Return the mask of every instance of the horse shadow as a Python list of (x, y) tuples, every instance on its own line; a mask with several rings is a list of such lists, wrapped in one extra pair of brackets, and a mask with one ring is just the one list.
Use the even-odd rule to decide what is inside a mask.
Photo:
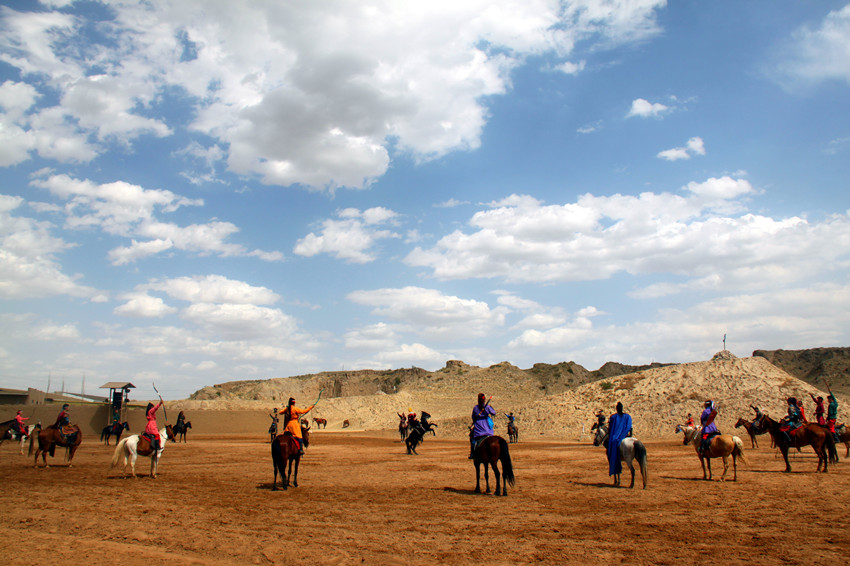
[[(440, 489), (445, 492), (452, 493), (460, 495), (479, 496), (482, 494), (480, 493), (475, 493), (474, 489), (463, 489), (448, 486)], [(434, 488), (435, 490), (441, 488)]]

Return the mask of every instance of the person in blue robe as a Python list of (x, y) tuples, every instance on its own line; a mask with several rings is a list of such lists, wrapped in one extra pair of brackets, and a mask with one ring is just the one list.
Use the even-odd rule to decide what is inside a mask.
[(621, 474), (622, 470), (619, 447), (621, 441), (626, 437), (631, 436), (632, 428), (632, 420), (630, 415), (623, 412), (623, 405), (619, 401), (616, 406), (616, 413), (612, 414), (609, 420), (608, 426), (609, 430), (607, 453), (609, 464), (609, 475), (617, 475)]

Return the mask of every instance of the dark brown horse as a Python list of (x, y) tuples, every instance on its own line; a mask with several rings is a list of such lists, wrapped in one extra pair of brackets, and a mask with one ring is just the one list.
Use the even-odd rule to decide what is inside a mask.
[[(38, 456), (41, 455), (45, 467), (49, 467), (46, 461), (47, 452), (53, 457), (56, 445), (69, 448), (67, 459), (68, 461), (68, 467), (72, 467), (72, 460), (77, 449), (81, 443), (82, 435), (80, 429), (77, 425), (70, 425), (62, 427), (61, 432), (55, 425), (51, 425), (38, 432), (37, 439), (38, 443), (38, 447), (35, 452), (34, 463), (34, 467), (37, 467)], [(30, 438), (28, 454), (32, 456), (35, 433)]]
[(117, 445), (120, 440), (124, 430), (129, 430), (129, 426), (128, 422), (116, 422), (103, 428), (101, 436), (101, 441), (108, 445), (109, 445), (109, 440), (111, 436), (115, 436)]
[(834, 439), (829, 431), (822, 426), (815, 423), (804, 424), (790, 434), (790, 445), (785, 432), (781, 431), (782, 423), (774, 420), (764, 414), (759, 421), (759, 426), (768, 430), (783, 456), (786, 466), (785, 472), (790, 472), (791, 468), (788, 459), (788, 451), (790, 447), (799, 448), (809, 445), (813, 448), (818, 458), (817, 473), (822, 469), (825, 474), (828, 470), (828, 464), (831, 457), (837, 462), (837, 453)]
[(399, 432), (401, 440), (401, 442), (405, 442), (408, 435), (408, 427), (409, 429), (408, 421), (405, 415), (399, 414), (397, 413), (400, 419), (398, 427)]
[[(290, 484), (290, 478), (292, 479), (291, 483), (293, 487), (298, 487), (297, 477), (301, 456), (297, 442), (290, 433), (285, 433), (277, 436), (271, 444), (271, 449), (274, 471), (274, 477), (272, 486), (272, 490), (277, 490), (277, 477), (279, 472), (281, 476), (282, 489), (287, 490)], [(302, 426), (301, 431), (305, 446), (309, 445), (309, 429)], [(287, 473), (287, 461), (290, 466)], [(293, 473), (293, 463), (294, 465), (294, 476)]]
[(507, 430), (509, 438), (509, 443), (514, 443), (518, 442), (518, 428), (513, 422), (509, 422), (507, 426)]
[(739, 418), (736, 424), (735, 423), (735, 428), (739, 428), (743, 426), (747, 432), (751, 440), (752, 448), (758, 447), (758, 444), (756, 436), (759, 435), (766, 434), (767, 430), (754, 426), (752, 422), (743, 418)]
[(187, 430), (192, 428), (191, 421), (186, 421), (174, 425), (173, 430), (174, 435), (171, 439), (176, 443), (181, 441), (186, 444), (186, 436)]
[[(488, 468), (492, 467), (496, 480), (495, 496), (507, 496), (506, 484), (514, 486), (515, 480), (508, 445), (504, 438), (497, 436), (490, 436), (479, 443), (473, 453), (473, 459), (476, 471), (476, 482), (475, 493), (481, 493), (480, 486), (480, 467), (483, 463), (486, 489), (485, 493), (490, 493)], [(498, 464), (501, 460), (502, 470), (500, 475)], [(502, 480), (500, 493), (500, 479)]]

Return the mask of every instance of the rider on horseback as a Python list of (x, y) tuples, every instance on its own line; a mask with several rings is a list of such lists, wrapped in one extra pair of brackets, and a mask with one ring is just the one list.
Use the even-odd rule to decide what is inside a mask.
[(477, 444), (481, 439), (494, 435), (492, 416), (496, 416), (496, 412), (486, 399), (485, 394), (481, 393), (478, 396), (478, 401), (472, 412), (472, 417), (473, 425), (470, 432), (470, 452), (469, 459), (474, 459), (474, 451)]
[(700, 446), (700, 452), (704, 452), (708, 450), (713, 437), (721, 434), (717, 427), (715, 421), (717, 414), (717, 410), (713, 400), (707, 400), (705, 403), (705, 408), (700, 417), (700, 421), (703, 428), (702, 433), (702, 440)]
[(792, 433), (802, 425), (802, 416), (799, 408), (797, 404), (797, 400), (793, 397), (789, 397), (787, 400), (788, 407), (787, 416), (782, 419), (784, 424), (780, 427), (780, 431), (784, 434), (785, 441), (790, 445), (794, 444), (790, 435)]
[(16, 425), (18, 427), (19, 435), (25, 438), (28, 438), (27, 427), (22, 421), (29, 420), (29, 417), (22, 417), (22, 411), (18, 410), (15, 417)]
[(302, 435), (300, 421), (300, 417), (312, 410), (315, 405), (311, 405), (308, 409), (300, 409), (296, 407), (294, 398), (289, 398), (288, 406), (278, 413), (284, 415), (284, 434), (290, 434), (297, 442), (299, 446), (299, 453), (303, 455), (305, 447)]
[(145, 413), (147, 422), (143, 434), (151, 441), (151, 447), (154, 451), (158, 451), (161, 447), (161, 438), (157, 424), (156, 417), (156, 411), (163, 406), (163, 401), (160, 399), (160, 403), (155, 406), (153, 403), (148, 403)]
[(58, 415), (54, 427), (55, 428), (61, 431), (62, 427), (70, 424), (69, 413), (68, 409), (70, 405), (66, 404), (63, 404), (61, 412)]
[(829, 393), (827, 398), (829, 402), (827, 410), (827, 425), (836, 442), (838, 442), (838, 435), (835, 429), (837, 418), (838, 403), (827, 382), (825, 382), (827, 389)]

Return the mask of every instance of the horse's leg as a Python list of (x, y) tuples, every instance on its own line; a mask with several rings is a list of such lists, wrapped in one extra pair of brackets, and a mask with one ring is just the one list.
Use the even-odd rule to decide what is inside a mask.
[(711, 458), (706, 458), (706, 462), (708, 474), (708, 478), (703, 478), (706, 479), (711, 482), (712, 477), (711, 462)]
[(633, 466), (633, 461), (630, 457), (626, 462), (631, 474), (631, 476), (630, 489), (634, 487), (635, 473), (634, 464)]
[(484, 462), (484, 473), (486, 489), (485, 493), (490, 493), (491, 491), (489, 485), (489, 463), (486, 459)]
[(732, 455), (733, 467), (733, 480), (731, 481), (737, 481), (737, 453), (733, 451)]
[(844, 443), (846, 450), (845, 458), (850, 458), (850, 441), (844, 441)]
[(298, 483), (297, 479), (298, 475), (298, 471), (300, 463), (300, 455), (295, 457), (294, 463), (295, 465), (293, 483), (293, 487), (298, 487)]
[(475, 460), (474, 465), (475, 465), (476, 475), (476, 486), (474, 492), (475, 493), (481, 493), (480, 486), (480, 462), (477, 460)]
[(704, 459), (703, 455), (699, 454), (700, 461), (702, 468), (704, 476), (703, 479), (706, 480), (708, 479), (706, 469), (705, 459)]
[(722, 458), (723, 466), (723, 472), (722, 472), (720, 480), (721, 482), (725, 481), (725, 477), (727, 473), (728, 469), (728, 455), (724, 455), (720, 458)]
[(783, 456), (786, 466), (785, 472), (791, 472), (791, 467), (788, 458), (788, 453), (789, 447), (784, 445), (780, 445), (780, 450)]

